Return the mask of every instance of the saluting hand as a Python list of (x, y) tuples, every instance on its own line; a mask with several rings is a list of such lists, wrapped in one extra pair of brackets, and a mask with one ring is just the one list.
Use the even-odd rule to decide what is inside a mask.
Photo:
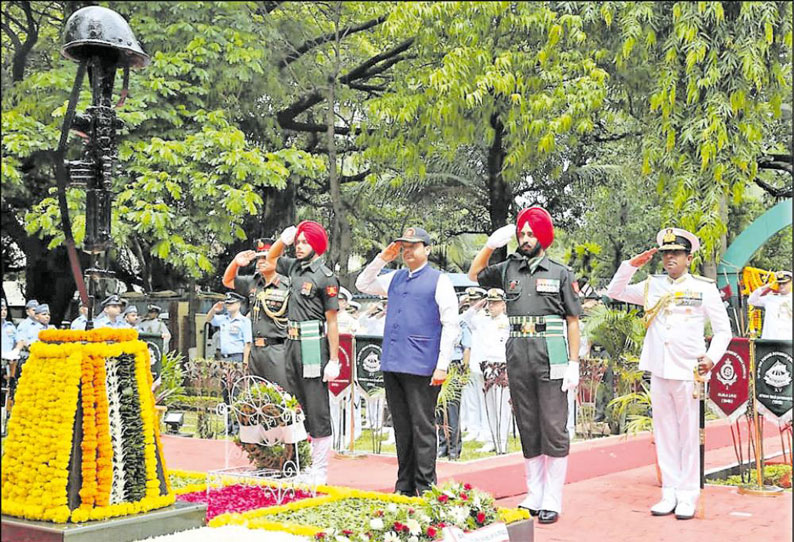
[(380, 258), (387, 262), (387, 263), (393, 261), (399, 255), (401, 246), (401, 242), (397, 241), (394, 241), (387, 246), (380, 254)]
[(651, 260), (653, 256), (658, 250), (657, 248), (652, 248), (636, 256), (629, 260), (630, 265), (637, 268), (641, 267), (647, 263)]
[(256, 252), (252, 250), (246, 250), (239, 253), (235, 256), (235, 263), (240, 267), (244, 267), (250, 264), (251, 262), (256, 256)]
[(220, 301), (213, 305), (212, 310), (214, 312), (218, 312), (222, 311), (224, 305), (224, 301)]
[(493, 250), (506, 246), (512, 238), (513, 239), (516, 235), (516, 230), (515, 226), (511, 224), (502, 227), (498, 229), (490, 235), (486, 243), (487, 247)]

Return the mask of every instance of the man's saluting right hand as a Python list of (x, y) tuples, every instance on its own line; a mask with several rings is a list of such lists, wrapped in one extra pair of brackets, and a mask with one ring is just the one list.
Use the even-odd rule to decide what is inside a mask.
[(506, 246), (512, 238), (514, 238), (516, 234), (516, 230), (514, 225), (507, 225), (498, 229), (490, 235), (486, 243), (487, 247), (493, 250)]
[(652, 248), (632, 258), (629, 262), (633, 267), (641, 267), (651, 260), (653, 256), (657, 251), (657, 248)]
[(380, 258), (387, 262), (387, 263), (393, 261), (399, 255), (401, 246), (401, 242), (395, 241), (389, 244), (380, 254)]

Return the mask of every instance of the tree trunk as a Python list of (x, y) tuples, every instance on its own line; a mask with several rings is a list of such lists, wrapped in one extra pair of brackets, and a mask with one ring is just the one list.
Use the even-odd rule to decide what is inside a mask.
[[(490, 119), (491, 126), (494, 130), (494, 138), (488, 153), (487, 164), (487, 182), (489, 199), (488, 206), (491, 229), (493, 231), (507, 224), (507, 219), (512, 201), (512, 192), (509, 186), (504, 180), (502, 172), (504, 160), (506, 154), (503, 146), (504, 128), (498, 113), (493, 113)], [(495, 250), (491, 258), (491, 262), (503, 261), (507, 254), (507, 247)]]
[(344, 281), (348, 276), (348, 260), (352, 247), (352, 241), (349, 222), (344, 211), (337, 165), (337, 155), (334, 131), (335, 77), (329, 84), (327, 123), (327, 129), (326, 133), (329, 167), (329, 192), (333, 212), (330, 235), (330, 259), (340, 265), (338, 274)]
[[(702, 263), (702, 272), (705, 277), (715, 280), (717, 279), (717, 267), (722, 255), (727, 251), (727, 233), (723, 233), (720, 238), (720, 244), (716, 251), (709, 255)], [(728, 223), (728, 213), (727, 196), (722, 194), (720, 202), (720, 219), (724, 225)]]

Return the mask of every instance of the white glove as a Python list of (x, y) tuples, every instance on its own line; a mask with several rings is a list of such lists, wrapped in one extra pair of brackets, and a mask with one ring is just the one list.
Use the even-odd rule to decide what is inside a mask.
[(296, 234), (296, 226), (289, 226), (280, 234), (280, 239), (285, 245), (289, 246), (293, 244)]
[(489, 237), (486, 243), (487, 247), (493, 250), (500, 248), (507, 245), (511, 239), (515, 237), (516, 230), (514, 225), (506, 225), (493, 232)]
[(561, 387), (561, 391), (566, 392), (577, 387), (579, 383), (579, 362), (575, 361), (569, 361), (569, 362), (564, 375)]
[(329, 360), (329, 361), (324, 370), (323, 375), (323, 381), (326, 382), (336, 379), (340, 373), (340, 365), (338, 360)]

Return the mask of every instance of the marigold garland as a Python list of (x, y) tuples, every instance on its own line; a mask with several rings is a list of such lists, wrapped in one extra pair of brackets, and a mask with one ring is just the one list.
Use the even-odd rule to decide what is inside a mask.
[[(173, 504), (175, 497), (167, 481), (167, 492), (161, 495), (157, 470), (159, 435), (154, 419), (154, 404), (146, 344), (137, 340), (137, 331), (100, 328), (86, 332), (57, 330), (46, 330), (40, 335), (41, 341), (34, 343), (17, 390), (14, 416), (10, 418), (2, 472), (2, 513), (23, 518), (56, 522), (97, 520), (144, 512)], [(112, 392), (108, 384), (114, 377), (109, 368), (116, 366), (111, 360), (106, 370), (106, 361), (127, 354), (131, 364), (123, 368), (129, 383), (137, 389), (134, 408), (127, 402), (127, 411), (139, 416), (142, 446), (139, 472), (144, 472), (145, 496), (133, 502), (110, 503), (114, 469), (114, 452), (111, 432)], [(82, 407), (81, 464), (82, 484), (78, 491), (81, 505), (70, 511), (67, 493), (74, 423), (79, 400)], [(118, 418), (119, 429), (123, 421)], [(163, 462), (162, 471), (167, 474)]]
[(45, 343), (76, 343), (85, 342), (89, 343), (98, 342), (115, 342), (117, 343), (135, 341), (138, 337), (138, 333), (136, 329), (102, 328), (85, 331), (79, 330), (68, 330), (52, 329), (44, 330), (39, 333), (39, 340)]
[(101, 506), (108, 506), (110, 502), (110, 497), (113, 475), (113, 453), (110, 429), (109, 407), (107, 394), (106, 381), (107, 377), (104, 358), (97, 356), (91, 356), (94, 363), (94, 383), (96, 403), (97, 435), (97, 488), (96, 505)]
[(9, 421), (2, 471), (2, 513), (25, 518), (59, 522), (68, 520), (70, 512), (67, 500), (68, 471), (73, 437), (73, 426), (78, 400), (82, 355), (78, 348), (49, 349), (44, 345), (34, 342), (16, 393), (14, 414)]
[(139, 389), (140, 409), (144, 432), (144, 458), (146, 470), (146, 497), (156, 497), (160, 495), (160, 484), (157, 472), (157, 458), (155, 446), (155, 425), (154, 421), (155, 413), (153, 398), (151, 393), (144, 393), (143, 390), (151, 390), (151, 384), (147, 378), (147, 373), (150, 373), (150, 368), (148, 348), (145, 344), (139, 341), (140, 347), (134, 352), (136, 367), (135, 374)]
[(91, 357), (82, 357), (81, 391), (82, 405), (82, 427), (83, 435), (81, 444), (82, 458), (81, 472), (82, 476), (82, 486), (79, 492), (81, 500), (81, 506), (90, 509), (95, 503), (97, 492), (97, 468), (96, 457), (98, 444), (97, 439), (97, 424), (95, 406), (94, 373), (94, 363)]

